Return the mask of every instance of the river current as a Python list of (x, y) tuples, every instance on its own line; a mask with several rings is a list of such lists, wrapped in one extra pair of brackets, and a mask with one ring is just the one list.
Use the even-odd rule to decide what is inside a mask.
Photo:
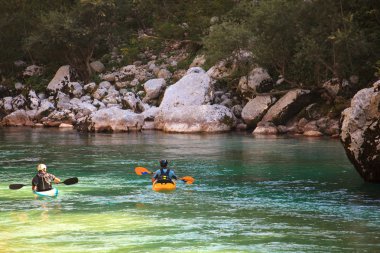
[[(380, 185), (365, 184), (348, 160), (338, 140), (325, 138), (254, 137), (246, 133), (216, 134), (166, 134), (159, 132), (104, 134), (85, 134), (70, 130), (17, 128), (0, 128), (0, 252), (380, 252)], [(197, 180), (191, 185), (178, 182), (176, 191), (169, 193), (152, 192), (149, 175), (138, 176), (134, 172), (134, 167), (141, 166), (153, 171), (157, 168), (159, 159), (167, 159), (179, 177), (192, 176)], [(79, 177), (79, 183), (74, 185), (57, 185), (59, 196), (52, 199), (34, 199), (30, 185), (38, 163), (46, 163), (49, 172), (64, 180), (73, 177)], [(19, 190), (9, 190), (8, 185), (15, 183), (28, 184)]]

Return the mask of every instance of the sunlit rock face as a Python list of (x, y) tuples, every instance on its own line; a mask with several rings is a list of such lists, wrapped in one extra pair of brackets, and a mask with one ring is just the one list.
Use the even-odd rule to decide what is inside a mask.
[(222, 105), (210, 105), (213, 95), (213, 89), (210, 77), (204, 70), (198, 67), (189, 68), (186, 75), (176, 83), (166, 89), (163, 99), (159, 107), (158, 112), (154, 124), (156, 129), (162, 130), (168, 132), (190, 133), (195, 132), (220, 132), (229, 131), (236, 126), (236, 119), (230, 109)]
[(188, 70), (188, 74), (186, 75), (176, 83), (168, 87), (165, 91), (164, 96), (160, 105), (160, 108), (164, 109), (168, 109), (174, 107), (196, 105), (203, 105), (209, 103), (212, 99), (212, 91), (213, 91), (210, 77), (199, 68), (192, 68)]
[(341, 121), (341, 132), (340, 137), (348, 157), (359, 173), (365, 181), (380, 183), (380, 80), (374, 84), (372, 88), (361, 89), (352, 99), (350, 107), (343, 111)]
[(137, 114), (129, 110), (123, 110), (116, 107), (112, 107), (110, 108), (105, 108), (95, 112), (91, 114), (87, 121), (88, 127), (87, 131), (102, 132), (124, 132), (141, 130), (144, 122), (144, 116), (141, 114)]
[(262, 121), (267, 122), (272, 122), (276, 125), (280, 125), (285, 123), (292, 117), (298, 113), (303, 108), (309, 104), (311, 100), (310, 91), (301, 89), (296, 89), (290, 91), (286, 94), (273, 105), (264, 116)]
[(166, 132), (191, 133), (196, 132), (222, 132), (229, 131), (236, 126), (236, 120), (230, 109), (221, 105), (196, 105), (192, 106), (187, 106), (175, 107), (168, 110), (161, 110), (155, 119), (155, 127)]
[(18, 110), (6, 116), (3, 120), (3, 124), (6, 126), (29, 126), (33, 125), (33, 123), (28, 115), (25, 110)]

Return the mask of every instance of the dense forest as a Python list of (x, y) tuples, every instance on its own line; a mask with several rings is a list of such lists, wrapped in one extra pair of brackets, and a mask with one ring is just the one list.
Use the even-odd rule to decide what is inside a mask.
[[(30, 64), (43, 65), (47, 71), (42, 77), (24, 77), (23, 82), (38, 90), (47, 83), (59, 66), (69, 64), (77, 69), (82, 81), (88, 81), (95, 78), (89, 65), (90, 61), (98, 58), (109, 68), (123, 66), (139, 59), (139, 53), (147, 49), (159, 52), (169, 42), (180, 42), (186, 45), (190, 52), (189, 57), (177, 66), (186, 69), (196, 55), (205, 54), (207, 58), (206, 68), (223, 59), (227, 59), (241, 52), (249, 52), (254, 57), (238, 62), (240, 75), (255, 65), (265, 67), (275, 79), (281, 79), (292, 87), (316, 87), (322, 82), (333, 78), (344, 79), (356, 79), (357, 88), (365, 87), (380, 74), (380, 1), (376, 0), (249, 0), (211, 0), (207, 1), (191, 0), (187, 1), (169, 0), (164, 1), (150, 0), (18, 0), (10, 1), (0, 0), (0, 69), (2, 77), (1, 85), (13, 85), (20, 70), (15, 62), (21, 60)], [(115, 51), (121, 56), (117, 61), (111, 60), (110, 53)]]

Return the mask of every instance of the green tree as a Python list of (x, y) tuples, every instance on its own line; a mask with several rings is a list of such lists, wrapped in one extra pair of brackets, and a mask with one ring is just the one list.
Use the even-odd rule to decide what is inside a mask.
[(25, 40), (24, 48), (29, 51), (38, 59), (44, 62), (52, 61), (62, 64), (69, 64), (76, 68), (82, 80), (87, 81), (92, 73), (90, 66), (90, 61), (94, 55), (99, 52), (103, 52), (107, 47), (107, 43), (112, 36), (113, 26), (115, 26), (114, 18), (115, 4), (113, 1), (103, 1), (99, 0), (93, 1), (87, 1), (81, 0), (71, 7), (49, 12), (42, 15), (39, 27)]
[(73, 1), (59, 0), (52, 1), (48, 0), (16, 0), (10, 1), (4, 0), (0, 0), (0, 69), (9, 74), (13, 74), (13, 62), (16, 60), (28, 60), (32, 62), (35, 60), (28, 51), (23, 50), (22, 45), (23, 40), (38, 26), (40, 14), (45, 12), (59, 9), (65, 6), (69, 6), (73, 4)]
[[(308, 1), (296, 0), (261, 0), (256, 1), (241, 1), (228, 14), (224, 16), (221, 23), (216, 26), (204, 40), (206, 49), (213, 60), (223, 57), (228, 57), (231, 51), (242, 48), (252, 51), (256, 62), (270, 70), (271, 74), (280, 75), (289, 83), (296, 86), (300, 85), (315, 86), (330, 78), (348, 79), (352, 75), (358, 75), (364, 85), (372, 79), (380, 49), (380, 30), (379, 1), (371, 0), (365, 0), (360, 2), (353, 0), (335, 0), (331, 1), (317, 0)], [(245, 37), (236, 44), (236, 39), (240, 36)], [(226, 22), (228, 23), (229, 31), (224, 28)], [(224, 37), (221, 31), (225, 31)]]

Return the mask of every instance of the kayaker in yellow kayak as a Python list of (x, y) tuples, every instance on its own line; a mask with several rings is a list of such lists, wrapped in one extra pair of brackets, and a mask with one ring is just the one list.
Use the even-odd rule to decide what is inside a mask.
[(47, 172), (47, 168), (45, 164), (38, 164), (37, 169), (38, 173), (32, 180), (32, 190), (38, 192), (47, 191), (52, 189), (52, 182), (56, 183), (56, 184), (60, 183), (61, 180), (52, 174), (48, 173)]
[(177, 180), (177, 176), (176, 176), (174, 171), (169, 168), (167, 168), (168, 164), (168, 161), (166, 160), (160, 160), (160, 164), (161, 168), (154, 172), (153, 176), (152, 181), (163, 182), (172, 182), (172, 178), (173, 179)]

